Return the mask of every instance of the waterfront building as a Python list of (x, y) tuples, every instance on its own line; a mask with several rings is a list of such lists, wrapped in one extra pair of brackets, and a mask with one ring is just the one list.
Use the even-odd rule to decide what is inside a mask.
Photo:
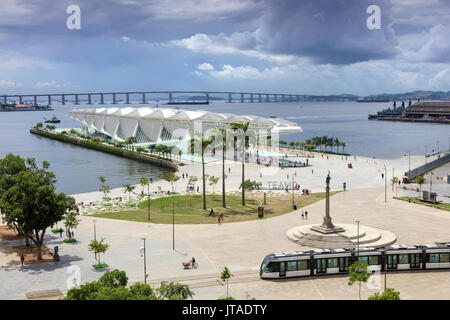
[(450, 120), (450, 102), (418, 102), (405, 109), (405, 118), (431, 120)]
[(69, 115), (97, 132), (107, 136), (116, 141), (125, 141), (131, 137), (135, 137), (137, 146), (149, 146), (158, 144), (177, 145), (185, 153), (187, 149), (187, 143), (197, 131), (209, 136), (215, 128), (230, 130), (230, 124), (238, 122), (250, 122), (249, 129), (256, 138), (257, 144), (263, 144), (269, 141), (277, 141), (276, 137), (281, 134), (301, 132), (302, 130), (298, 124), (279, 118), (268, 118), (252, 115), (239, 115), (224, 113), (217, 113), (206, 111), (194, 111), (175, 108), (156, 108), (146, 107), (134, 108), (130, 107), (124, 108), (102, 108), (74, 109), (69, 111)]

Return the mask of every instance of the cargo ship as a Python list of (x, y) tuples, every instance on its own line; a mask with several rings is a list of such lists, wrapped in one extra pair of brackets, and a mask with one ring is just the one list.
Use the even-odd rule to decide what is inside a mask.
[(50, 105), (44, 106), (40, 105), (22, 104), (4, 104), (0, 105), (0, 112), (27, 111), (50, 111), (55, 110), (49, 106)]

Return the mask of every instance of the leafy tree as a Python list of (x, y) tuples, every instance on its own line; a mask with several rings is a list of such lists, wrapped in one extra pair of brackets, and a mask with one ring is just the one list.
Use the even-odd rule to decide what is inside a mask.
[(209, 186), (210, 184), (213, 188), (213, 194), (214, 192), (214, 185), (218, 183), (219, 179), (219, 177), (211, 176), (209, 176)]
[(100, 285), (105, 286), (111, 288), (115, 288), (121, 286), (126, 286), (128, 282), (128, 278), (125, 272), (117, 269), (105, 273), (99, 278), (98, 283), (99, 281)]
[(174, 173), (173, 172), (169, 172), (164, 175), (164, 180), (165, 180), (171, 183), (172, 188), (172, 192), (174, 192), (174, 183), (180, 179), (180, 176), (178, 176)]
[(158, 296), (160, 299), (175, 300), (184, 300), (188, 298), (192, 298), (194, 294), (189, 288), (189, 287), (190, 286), (177, 283), (164, 281), (160, 283), (160, 287), (156, 290), (158, 292)]
[(392, 184), (392, 191), (394, 191), (394, 186), (397, 182), (398, 184), (399, 179), (397, 177), (393, 177), (391, 180)]
[(415, 181), (418, 185), (419, 183), (420, 191), (421, 193), (421, 185), (425, 183), (426, 181), (426, 179), (422, 176), (417, 176), (415, 179)]
[(105, 185), (106, 179), (104, 176), (100, 176), (99, 179), (101, 183), (101, 187), (100, 187), (99, 191), (103, 192), (104, 196), (103, 195), (103, 199), (107, 199), (108, 197), (108, 195), (111, 190), (111, 188), (110, 187)]
[(142, 175), (139, 179), (139, 185), (142, 186), (142, 193), (140, 194), (144, 195), (144, 189), (146, 185), (147, 187), (149, 183), (149, 179), (143, 176)]
[(401, 300), (400, 297), (400, 292), (399, 292), (392, 288), (387, 288), (382, 294), (378, 293), (378, 292), (369, 297), (368, 300)]
[(349, 273), (349, 277), (348, 286), (353, 285), (354, 282), (358, 282), (359, 290), (359, 298), (361, 301), (361, 284), (363, 283), (367, 283), (368, 280), (371, 274), (367, 272), (367, 267), (369, 266), (365, 263), (357, 261), (356, 260), (353, 264), (348, 267)]
[(160, 299), (177, 300), (182, 300), (193, 297), (194, 293), (189, 289), (188, 285), (184, 285), (177, 283), (169, 282), (162, 282), (159, 288), (154, 289), (149, 285), (138, 282), (127, 288), (128, 279), (124, 271), (116, 270), (106, 272), (99, 280), (83, 284), (78, 287), (71, 288), (68, 292), (64, 300), (156, 300)]
[(226, 294), (227, 298), (228, 296), (228, 283), (229, 279), (233, 276), (228, 268), (225, 266), (223, 269), (221, 274), (220, 277), (222, 281), (222, 282), (226, 282), (227, 291)]
[[(244, 185), (244, 190), (251, 191), (258, 190), (260, 189), (262, 184), (261, 182), (253, 181), (249, 180), (245, 180)], [(242, 183), (239, 188), (240, 190), (242, 187)], [(253, 194), (254, 197), (252, 198), (255, 198), (255, 194)]]
[(35, 126), (36, 129), (39, 129), (43, 128), (43, 123), (42, 122), (38, 122)]
[(79, 224), (82, 221), (79, 219), (77, 219), (77, 213), (73, 211), (71, 211), (65, 216), (64, 223), (65, 227), (70, 231), (71, 229), (75, 229)]
[(52, 131), (56, 129), (57, 128), (53, 125), (46, 125), (46, 129), (49, 129), (47, 130)]
[(62, 219), (66, 213), (76, 208), (75, 201), (72, 197), (67, 196), (63, 193), (56, 193), (55, 190), (56, 177), (53, 173), (47, 170), (50, 165), (47, 161), (43, 161), (42, 168), (38, 167), (34, 158), (27, 158), (26, 161), (21, 158), (10, 154), (1, 160), (0, 167), (0, 208), (5, 222), (9, 225), (14, 225), (19, 232), (26, 235), (27, 239), (31, 239), (35, 243), (37, 250), (37, 259), (42, 260), (42, 247), (44, 240), (44, 236), (47, 228), (52, 226)]
[(100, 241), (94, 240), (91, 241), (88, 247), (89, 247), (89, 251), (92, 251), (98, 258), (98, 265), (100, 268), (101, 264), (100, 256), (101, 252), (103, 255), (107, 250), (109, 248), (109, 244), (103, 243), (105, 239), (103, 237)]
[(208, 147), (214, 142), (215, 138), (214, 136), (208, 137), (198, 132), (196, 132), (193, 138), (193, 140), (191, 140), (191, 150), (198, 149), (200, 150), (202, 161), (202, 173), (203, 191), (202, 189), (203, 195), (203, 210), (207, 210), (206, 207), (206, 191), (205, 172), (205, 168), (204, 155)]

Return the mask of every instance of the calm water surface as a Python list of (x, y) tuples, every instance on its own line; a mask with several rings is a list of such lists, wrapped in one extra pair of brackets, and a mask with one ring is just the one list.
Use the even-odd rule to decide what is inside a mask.
[[(302, 141), (314, 136), (335, 136), (346, 143), (345, 151), (353, 154), (381, 158), (394, 158), (407, 154), (409, 149), (413, 155), (424, 155), (426, 145), (429, 151), (437, 148), (438, 140), (441, 151), (449, 149), (450, 126), (443, 124), (425, 124), (367, 120), (367, 115), (388, 107), (390, 103), (323, 102), (259, 103), (236, 103), (214, 102), (207, 106), (180, 106), (181, 109), (202, 110), (240, 114), (258, 115), (265, 117), (276, 116), (298, 123), (304, 130), (300, 133), (283, 136), (282, 139), (288, 141)], [(55, 125), (62, 128), (79, 127), (80, 123), (70, 118), (66, 113), (73, 108), (103, 107), (99, 105), (84, 105), (54, 105), (54, 111), (30, 112), (0, 112), (0, 157), (11, 152), (26, 157), (34, 157), (39, 163), (47, 159), (51, 164), (51, 170), (56, 174), (58, 191), (71, 194), (99, 190), (98, 176), (102, 175), (107, 178), (107, 184), (113, 188), (125, 183), (136, 183), (142, 175), (162, 176), (167, 170), (146, 164), (48, 139), (30, 134), (28, 130), (38, 122), (56, 115), (62, 122)], [(142, 107), (142, 104), (135, 104), (134, 107)], [(126, 107), (119, 103), (116, 107)]]

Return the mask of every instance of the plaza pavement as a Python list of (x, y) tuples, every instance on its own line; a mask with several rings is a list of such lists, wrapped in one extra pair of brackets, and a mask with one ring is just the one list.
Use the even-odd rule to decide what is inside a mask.
[[(325, 204), (322, 200), (302, 209), (308, 211), (308, 220), (302, 219), (298, 211), (271, 218), (235, 223), (196, 225), (175, 225), (175, 250), (172, 249), (172, 225), (167, 225), (95, 218), (97, 239), (104, 237), (111, 248), (101, 258), (113, 269), (125, 270), (131, 281), (143, 281), (143, 259), (139, 254), (139, 249), (143, 244), (142, 236), (147, 239), (147, 269), (150, 281), (156, 280), (218, 274), (224, 266), (228, 266), (233, 273), (245, 272), (257, 279), (247, 282), (237, 283), (235, 288), (237, 297), (245, 299), (247, 290), (256, 299), (291, 299), (314, 298), (338, 299), (347, 297), (352, 299), (357, 297), (357, 289), (347, 288), (345, 278), (324, 278), (311, 281), (303, 279), (275, 282), (258, 280), (257, 275), (261, 261), (268, 253), (304, 249), (287, 239), (285, 232), (296, 225), (322, 223)], [(397, 235), (397, 244), (426, 244), (438, 241), (450, 241), (450, 215), (445, 211), (392, 199), (393, 194), (388, 183), (387, 203), (384, 202), (384, 182), (379, 171), (385, 165), (383, 160), (359, 158), (352, 162), (355, 169), (348, 169), (344, 159), (312, 158), (313, 167), (298, 169), (297, 177), (304, 177), (301, 185), (315, 191), (324, 191), (326, 173), (331, 170), (331, 189), (341, 189), (342, 179), (347, 182), (348, 190), (331, 197), (331, 213), (334, 223), (352, 223), (359, 219), (362, 224), (391, 231)], [(24, 299), (25, 292), (53, 289), (67, 290), (67, 282), (72, 274), (79, 268), (82, 282), (96, 280), (104, 271), (93, 270), (94, 256), (87, 250), (88, 244), (93, 237), (93, 217), (82, 216), (80, 226), (74, 231), (79, 243), (65, 244), (58, 235), (47, 232), (45, 244), (50, 248), (58, 244), (61, 258), (60, 262), (21, 267), (13, 266), (4, 266), (0, 268), (2, 283), (0, 290), (0, 299)], [(441, 275), (447, 279), (449, 273), (437, 273), (430, 276), (418, 274), (410, 278), (403, 274), (394, 275), (392, 279), (431, 279), (414, 281), (418, 286), (431, 284), (432, 288), (439, 289), (446, 283), (439, 280)], [(195, 289), (196, 298), (214, 299), (223, 294), (225, 288), (218, 286), (207, 286)], [(233, 190), (240, 177), (240, 164), (230, 163), (232, 172), (228, 181), (228, 190)], [(403, 298), (413, 297), (418, 287), (408, 286), (408, 280), (399, 280), (398, 285)], [(408, 165), (408, 159), (386, 160), (388, 168), (392, 166), (403, 173)], [(185, 271), (180, 264), (194, 256), (199, 264), (199, 269)], [(97, 201), (101, 196), (100, 192), (84, 195), (77, 195), (77, 201)], [(254, 167), (250, 164), (246, 166), (247, 177), (259, 177), (260, 167)], [(438, 295), (430, 289), (430, 298), (450, 299), (450, 291), (444, 290)], [(208, 166), (207, 172), (220, 177), (221, 166)], [(411, 157), (412, 168), (422, 160)], [(196, 165), (189, 169), (190, 174), (196, 174)], [(314, 291), (311, 286), (322, 286), (322, 290)], [(295, 170), (284, 169), (282, 174)], [(68, 266), (75, 266), (71, 272)]]

